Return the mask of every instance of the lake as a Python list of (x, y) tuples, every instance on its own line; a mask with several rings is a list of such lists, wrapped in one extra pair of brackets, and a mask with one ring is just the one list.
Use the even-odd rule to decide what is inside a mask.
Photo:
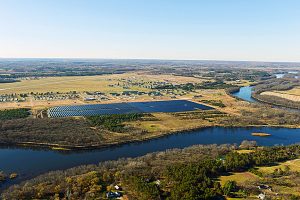
[[(17, 172), (20, 176), (15, 180), (7, 182), (2, 187), (2, 188), (36, 176), (43, 173), (54, 170), (60, 170), (87, 164), (96, 164), (102, 161), (114, 160), (126, 157), (136, 157), (144, 155), (148, 153), (175, 148), (184, 148), (192, 145), (201, 144), (231, 144), (235, 143), (239, 144), (244, 140), (253, 140), (257, 141), (258, 145), (268, 146), (279, 145), (288, 145), (300, 142), (300, 129), (274, 128), (263, 127), (261, 128), (232, 128), (212, 127), (190, 132), (182, 132), (184, 133), (170, 135), (147, 141), (127, 144), (90, 151), (68, 152), (64, 153), (41, 149), (37, 150), (20, 148), (4, 148), (0, 149), (0, 170), (2, 170), (6, 173)], [(263, 132), (273, 134), (268, 137), (259, 137), (250, 135), (254, 132)]]

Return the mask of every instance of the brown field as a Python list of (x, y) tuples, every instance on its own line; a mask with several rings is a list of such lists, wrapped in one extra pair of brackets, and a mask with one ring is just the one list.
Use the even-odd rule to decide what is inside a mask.
[(299, 102), (300, 102), (300, 87), (297, 87), (290, 90), (284, 91), (269, 91), (261, 93), (261, 95), (277, 96), (278, 97), (287, 99), (292, 101)]
[[(73, 77), (50, 77), (26, 80), (21, 80), (21, 82), (10, 83), (4, 84), (0, 84), (0, 94), (8, 94), (37, 93), (55, 92), (66, 93), (72, 91), (77, 91), (82, 97), (84, 92), (89, 91), (91, 92), (96, 91), (102, 92), (107, 94), (115, 92), (119, 93), (128, 90), (136, 90), (142, 92), (148, 92), (152, 90), (148, 88), (132, 85), (127, 85), (130, 83), (138, 83), (157, 82), (166, 82), (174, 84), (193, 83), (200, 83), (207, 80), (197, 78), (168, 75), (155, 75), (138, 72), (136, 73), (131, 73), (110, 75)], [(111, 103), (129, 101), (165, 100), (170, 99), (170, 96), (156, 97), (145, 95), (133, 97), (120, 96), (122, 97), (116, 97), (110, 96), (108, 101), (102, 101), (84, 102), (82, 98), (74, 100), (53, 100), (49, 101), (45, 100), (35, 100), (29, 96), (25, 102), (0, 102), (0, 109), (5, 109), (26, 107), (29, 108), (42, 108), (63, 105), (71, 105), (91, 103)], [(129, 86), (125, 89), (121, 86), (111, 86), (119, 83), (122, 85), (124, 84)], [(184, 96), (181, 98), (191, 98), (192, 96)]]
[(224, 185), (226, 181), (232, 180), (230, 181), (236, 181), (238, 185), (242, 185), (248, 182), (254, 182), (259, 181), (260, 178), (252, 173), (250, 172), (241, 172), (239, 173), (234, 173), (228, 176), (222, 176), (220, 177), (220, 181), (221, 185)]
[[(76, 91), (80, 92), (89, 91), (114, 92), (120, 92), (124, 89), (120, 87), (109, 87), (109, 85), (118, 83), (122, 79), (132, 80), (138, 82), (145, 81), (163, 81), (171, 83), (186, 83), (190, 82), (195, 83), (199, 83), (203, 81), (203, 80), (191, 77), (185, 77), (169, 75), (153, 75), (137, 73), (128, 73), (126, 74), (109, 75), (93, 76), (83, 76), (79, 77), (77, 76), (73, 77), (69, 76), (65, 77), (50, 77), (35, 79), (27, 80), (23, 80), (20, 82), (0, 84), (0, 94), (5, 94), (18, 93), (16, 94), (25, 93), (36, 92), (40, 93), (51, 92), (63, 92)], [(140, 87), (132, 87), (131, 90), (137, 89), (140, 91), (149, 91), (149, 89)]]
[(300, 172), (300, 159), (296, 159), (294, 160), (293, 160), (281, 163), (277, 165), (269, 167), (261, 167), (260, 166), (259, 171), (265, 174), (269, 174), (274, 172), (275, 169), (277, 169), (281, 168), (283, 171), (285, 167), (288, 166), (292, 172), (293, 171)]

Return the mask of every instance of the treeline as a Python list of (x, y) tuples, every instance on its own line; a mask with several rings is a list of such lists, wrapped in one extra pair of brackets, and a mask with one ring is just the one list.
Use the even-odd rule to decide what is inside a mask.
[(227, 106), (220, 100), (201, 100), (201, 102), (215, 106), (223, 108)]
[(235, 87), (237, 86), (231, 84), (227, 84), (222, 81), (218, 81), (212, 82), (206, 81), (208, 82), (198, 83), (200, 84), (189, 83), (177, 85), (170, 84), (164, 85), (160, 85), (153, 88), (156, 89), (180, 89), (188, 91), (193, 91), (199, 89), (223, 89)]
[(16, 109), (4, 110), (0, 110), (0, 120), (8, 120), (24, 118), (28, 117), (30, 114), (29, 109), (22, 108), (20, 109)]
[(0, 172), (0, 187), (1, 185), (4, 181), (5, 181), (7, 177), (5, 173), (1, 171)]
[(285, 98), (277, 97), (277, 96), (261, 94), (253, 93), (252, 96), (255, 99), (261, 102), (267, 103), (280, 106), (291, 108), (298, 109), (300, 109), (300, 102), (290, 100)]
[(225, 145), (219, 146), (214, 145), (206, 146), (199, 145), (181, 150), (177, 149), (164, 152), (152, 153), (142, 157), (133, 159), (124, 159), (102, 163), (95, 165), (82, 166), (64, 171), (51, 172), (16, 186), (12, 186), (2, 194), (2, 199), (26, 199), (30, 198), (49, 199), (61, 198), (74, 199), (105, 199), (105, 193), (113, 190), (113, 186), (117, 184), (122, 186), (123, 193), (127, 195), (128, 199), (144, 199), (150, 200), (167, 199), (171, 200), (184, 199), (192, 200), (197, 199), (223, 199), (224, 196), (231, 197), (237, 196), (235, 191), (240, 190), (243, 199), (247, 198), (248, 192), (243, 190), (244, 188), (238, 187), (234, 181), (228, 181), (225, 185), (221, 186), (217, 178), (225, 173), (232, 172), (241, 172), (246, 171), (258, 166), (263, 166), (297, 158), (300, 154), (300, 146), (296, 145), (283, 147), (267, 147), (256, 149), (253, 153), (241, 154), (234, 150), (238, 147)]
[(300, 86), (300, 80), (292, 78), (282, 78), (280, 79), (272, 79), (264, 81), (256, 85), (253, 91), (255, 93), (259, 94), (266, 91), (281, 90), (287, 90), (291, 89), (296, 86)]
[(21, 82), (18, 80), (12, 79), (0, 78), (0, 83), (8, 83)]
[(239, 86), (234, 86), (236, 87), (231, 87), (226, 89), (226, 91), (225, 89), (226, 93), (230, 94), (234, 93), (239, 92), (240, 88)]
[(229, 69), (231, 68), (221, 69), (211, 68), (209, 72), (203, 75), (203, 77), (210, 77), (215, 78), (221, 80), (229, 81), (244, 80), (254, 81), (267, 79), (271, 77), (271, 74), (267, 73), (269, 72), (262, 71), (258, 71), (253, 69), (249, 70), (241, 69), (243, 68), (235, 69)]
[(131, 113), (129, 114), (121, 114), (105, 115), (93, 116), (87, 117), (87, 118), (91, 124), (91, 125), (96, 126), (100, 126), (111, 131), (118, 132), (123, 132), (127, 130), (123, 127), (126, 126), (123, 124), (124, 122), (135, 121), (140, 119), (145, 115), (141, 113)]
[(300, 123), (300, 113), (293, 112), (289, 112), (285, 110), (279, 109), (275, 109), (268, 105), (252, 105), (254, 109), (252, 110), (254, 111), (245, 110), (241, 110), (241, 116), (235, 116), (225, 117), (220, 119), (219, 123), (228, 126), (239, 126), (260, 125), (262, 126), (265, 125), (290, 126), (296, 126), (298, 127)]
[(281, 79), (273, 79), (265, 81), (255, 86), (253, 93), (252, 92), (252, 97), (258, 100), (263, 102), (277, 105), (286, 107), (300, 109), (300, 102), (298, 102), (283, 98), (271, 95), (262, 95), (261, 93), (268, 91), (281, 91), (288, 90), (292, 89), (297, 86), (300, 86), (300, 82), (299, 79), (289, 78), (283, 78)]

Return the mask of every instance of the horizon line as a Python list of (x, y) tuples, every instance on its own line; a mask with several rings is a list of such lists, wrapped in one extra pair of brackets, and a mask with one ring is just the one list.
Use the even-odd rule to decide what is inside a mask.
[(168, 58), (170, 59), (162, 58), (102, 58), (84, 57), (0, 57), (0, 60), (11, 60), (15, 59), (24, 60), (47, 60), (45, 59), (53, 60), (139, 60), (168, 61), (197, 61), (216, 62), (246, 62), (265, 63), (295, 63), (300, 64), (300, 61), (281, 61), (261, 60), (238, 60), (214, 59), (174, 59)]

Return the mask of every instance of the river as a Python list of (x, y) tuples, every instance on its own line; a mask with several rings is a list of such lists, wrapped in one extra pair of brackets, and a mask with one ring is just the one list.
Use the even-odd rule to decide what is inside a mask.
[(250, 102), (258, 102), (253, 98), (252, 97), (252, 90), (253, 86), (244, 86), (246, 87), (241, 87), (239, 91), (237, 92), (232, 93), (232, 95), (244, 100)]
[[(0, 169), (7, 173), (15, 172), (19, 174), (18, 178), (14, 180), (6, 182), (2, 187), (5, 187), (36, 176), (43, 173), (54, 170), (60, 170), (87, 164), (96, 164), (102, 161), (113, 160), (126, 157), (136, 157), (144, 155), (151, 152), (162, 151), (173, 148), (182, 148), (198, 144), (232, 144), (234, 143), (239, 144), (244, 140), (253, 140), (257, 141), (258, 145), (266, 146), (279, 145), (285, 145), (294, 144), (300, 142), (300, 129), (274, 128), (266, 127), (256, 128), (258, 127), (248, 128), (232, 128), (212, 127), (210, 128), (206, 128), (195, 131), (165, 136), (157, 139), (153, 139), (145, 142), (139, 142), (121, 145), (113, 147), (105, 148), (98, 150), (74, 152), (58, 152), (47, 150), (39, 149), (9, 148), (2, 148), (0, 151)], [(268, 137), (257, 137), (250, 135), (254, 132), (264, 132), (272, 134)]]

